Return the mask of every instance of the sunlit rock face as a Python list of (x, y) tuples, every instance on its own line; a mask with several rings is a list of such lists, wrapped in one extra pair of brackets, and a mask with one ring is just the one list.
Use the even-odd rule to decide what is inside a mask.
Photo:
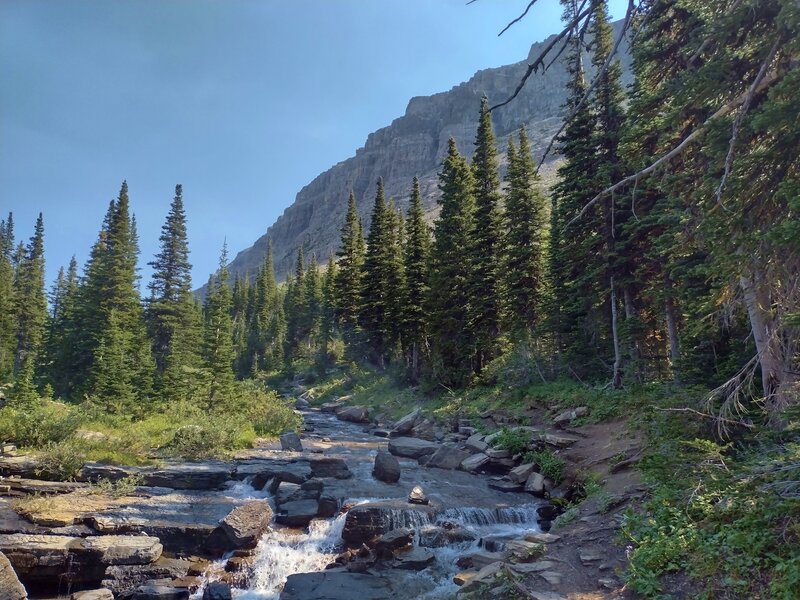
[[(455, 137), (462, 153), (472, 155), (481, 97), (485, 94), (493, 105), (509, 98), (520, 81), (530, 60), (535, 59), (550, 40), (532, 45), (528, 59), (510, 65), (478, 71), (472, 78), (446, 92), (410, 99), (405, 113), (389, 125), (372, 133), (355, 155), (331, 167), (299, 191), (293, 203), (254, 245), (239, 253), (231, 264), (231, 278), (244, 273), (253, 276), (264, 260), (269, 239), (272, 240), (277, 277), (282, 280), (293, 268), (297, 249), (302, 245), (307, 256), (314, 252), (322, 263), (336, 250), (349, 192), (354, 192), (361, 217), (367, 227), (378, 177), (383, 177), (387, 196), (394, 198), (396, 205), (403, 211), (407, 210), (413, 176), (419, 176), (425, 205), (433, 218), (438, 194), (437, 173), (450, 136)], [(545, 72), (532, 76), (514, 101), (493, 112), (493, 122), (501, 153), (504, 154), (508, 136), (526, 124), (534, 153), (539, 157), (560, 126), (568, 72), (560, 59)], [(542, 176), (544, 184), (550, 186), (557, 166), (553, 157), (543, 166)], [(626, 51), (622, 56), (625, 83), (630, 81), (630, 59)], [(586, 60), (586, 66), (591, 77), (590, 61)], [(286, 201), (272, 197), (273, 202)]]

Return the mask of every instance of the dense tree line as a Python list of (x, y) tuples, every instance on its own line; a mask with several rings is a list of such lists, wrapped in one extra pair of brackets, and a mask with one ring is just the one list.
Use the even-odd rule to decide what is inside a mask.
[(697, 0), (645, 2), (635, 19), (634, 85), (625, 92), (605, 1), (563, 1), (565, 23), (578, 23), (584, 14), (589, 35), (566, 35), (562, 55), (568, 67), (567, 123), (555, 142), (561, 158), (557, 182), (547, 196), (542, 190), (525, 129), (509, 138), (502, 172), (488, 99), (482, 99), (471, 161), (451, 138), (439, 175), (439, 217), (431, 228), (424, 218), (419, 181), (411, 182), (409, 209), (402, 214), (378, 181), (368, 230), (362, 224), (354, 195), (349, 196), (339, 252), (323, 266), (300, 247), (294, 272), (283, 285), (276, 283), (271, 246), (259, 272), (230, 281), (225, 249), (201, 307), (192, 294), (182, 190), (178, 185), (161, 237), (147, 299), (138, 297), (138, 242), (125, 184), (110, 205), (82, 276), (74, 261), (59, 273), (48, 304), (44, 291), (43, 224), (40, 216), (29, 242), (16, 245), (13, 216), (0, 223), (0, 379), (14, 382), (13, 395), (22, 401), (43, 392), (70, 399), (93, 398), (111, 410), (134, 410), (156, 399), (175, 400), (200, 394), (211, 405), (228, 395), (235, 379), (312, 364), (323, 370), (339, 357), (397, 369), (410, 380), (448, 388), (464, 386), (494, 363), (523, 353), (540, 378), (571, 377), (613, 385), (666, 379), (717, 384), (722, 411), (736, 405), (755, 373), (774, 424), (795, 401), (798, 366), (798, 268), (800, 175), (796, 61), (800, 12), (790, 0), (765, 0), (755, 12), (746, 1), (710, 8)]

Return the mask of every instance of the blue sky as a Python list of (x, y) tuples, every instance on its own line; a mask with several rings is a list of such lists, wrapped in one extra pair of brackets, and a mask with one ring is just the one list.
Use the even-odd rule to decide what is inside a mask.
[[(214, 268), (225, 237), (232, 255), (250, 245), (291, 204), (297, 191), (321, 172), (352, 155), (370, 133), (402, 115), (410, 97), (447, 90), (481, 69), (524, 60), (531, 44), (558, 30), (560, 8), (555, 0), (544, 2), (499, 39), (495, 34), (527, 5), (527, 0), (482, 0), (467, 6), (465, 0), (1, 0), (0, 5), (0, 214), (14, 213), (18, 241), (30, 237), (37, 212), (44, 212), (48, 284), (73, 253), (83, 266), (109, 202), (126, 178), (139, 227), (144, 281), (176, 183), (183, 184), (195, 285), (201, 285)], [(623, 0), (611, 0), (612, 14), (621, 15)]]

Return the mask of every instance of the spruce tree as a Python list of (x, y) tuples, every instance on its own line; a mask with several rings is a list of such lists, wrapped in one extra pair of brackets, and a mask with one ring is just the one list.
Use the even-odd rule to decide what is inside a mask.
[(432, 248), (430, 286), (428, 302), (429, 326), (431, 340), (433, 377), (441, 383), (450, 386), (461, 386), (467, 383), (472, 367), (472, 358), (474, 354), (474, 337), (468, 323), (471, 276), (471, 266), (467, 258), (474, 230), (475, 212), (475, 186), (473, 172), (466, 160), (458, 151), (455, 140), (451, 138), (448, 145), (448, 153), (443, 162), (439, 178), (441, 214), (435, 225), (434, 243)]
[(546, 285), (546, 261), (547, 215), (546, 200), (541, 190), (526, 131), (524, 127), (519, 131), (519, 150), (511, 138), (508, 144), (508, 169), (507, 174), (508, 188), (505, 201), (507, 234), (504, 265), (505, 318), (508, 330), (517, 338), (524, 337), (543, 322)]
[(470, 290), (470, 327), (475, 337), (475, 351), (474, 368), (479, 372), (486, 363), (497, 355), (499, 342), (501, 306), (500, 274), (503, 239), (500, 205), (500, 181), (496, 146), (488, 100), (484, 95), (481, 101), (479, 121), (472, 164), (475, 183), (475, 208), (474, 228), (469, 248), (471, 269)]
[(320, 326), (317, 358), (316, 362), (318, 370), (324, 371), (331, 362), (330, 357), (331, 347), (336, 334), (336, 292), (337, 266), (332, 255), (330, 255), (327, 264), (322, 283), (322, 299), (320, 315)]
[(349, 354), (354, 357), (360, 356), (361, 330), (359, 320), (362, 304), (362, 292), (364, 272), (365, 244), (363, 237), (362, 225), (357, 212), (355, 196), (351, 191), (348, 200), (348, 204), (345, 222), (341, 230), (341, 245), (337, 253), (338, 261), (338, 271), (335, 283), (336, 313), (344, 341)]
[(406, 349), (409, 375), (414, 382), (420, 377), (426, 338), (426, 324), (427, 320), (425, 304), (429, 294), (428, 278), (429, 274), (428, 264), (430, 252), (431, 240), (430, 229), (424, 218), (419, 181), (415, 176), (413, 181), (411, 199), (407, 217), (404, 255), (405, 287), (403, 321), (403, 338)]
[(220, 257), (218, 271), (210, 280), (204, 308), (204, 363), (209, 375), (209, 384), (207, 399), (209, 408), (217, 407), (229, 401), (233, 390), (234, 378), (233, 364), (235, 356), (233, 346), (232, 298), (229, 283), (230, 276), (227, 264), (227, 243), (224, 242)]
[(287, 280), (286, 293), (284, 301), (284, 307), (286, 322), (286, 333), (284, 347), (284, 364), (287, 371), (291, 371), (294, 361), (301, 356), (302, 344), (307, 311), (306, 306), (305, 286), (306, 272), (303, 246), (298, 249), (294, 278)]
[(63, 397), (69, 390), (70, 375), (68, 362), (70, 354), (69, 344), (72, 337), (72, 332), (75, 326), (75, 315), (78, 286), (77, 261), (73, 255), (66, 272), (61, 267), (51, 298), (51, 304), (52, 310), (47, 329), (45, 347), (45, 381), (52, 387), (55, 397)]
[(13, 215), (9, 213), (7, 219), (0, 221), (0, 382), (9, 382), (13, 375), (16, 352), (16, 329), (14, 313), (15, 306), (14, 295), (14, 282), (15, 278), (14, 255), (15, 245)]

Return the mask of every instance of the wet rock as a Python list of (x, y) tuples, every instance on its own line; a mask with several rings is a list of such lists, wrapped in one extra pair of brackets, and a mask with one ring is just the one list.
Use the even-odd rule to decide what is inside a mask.
[(130, 467), (120, 467), (95, 463), (86, 463), (79, 473), (78, 480), (95, 482), (101, 479), (105, 479), (113, 482), (131, 476), (141, 477), (145, 486), (169, 488), (179, 490), (212, 490), (221, 489), (227, 481), (231, 480), (233, 476), (233, 468), (228, 464), (217, 461), (209, 461), (193, 463), (174, 463), (159, 469)]
[(553, 423), (558, 426), (563, 426), (575, 419), (586, 416), (590, 413), (589, 407), (581, 406), (574, 409), (564, 411), (554, 418)]
[(391, 432), (389, 430), (385, 429), (376, 429), (372, 431), (372, 435), (373, 435), (380, 438), (386, 438), (390, 437)]
[(23, 600), (27, 599), (27, 592), (19, 580), (11, 564), (6, 556), (0, 551), (0, 600)]
[(550, 521), (554, 520), (561, 512), (557, 507), (551, 504), (547, 504), (537, 508), (537, 513), (541, 519), (544, 519)]
[(194, 570), (196, 575), (202, 573), (203, 569), (198, 572), (195, 567), (200, 567), (199, 563), (195, 561), (162, 557), (155, 562), (145, 565), (131, 565), (111, 566), (107, 568), (101, 585), (118, 595), (154, 581), (166, 579), (173, 581), (186, 577)]
[(429, 500), (423, 489), (419, 486), (415, 486), (409, 494), (408, 498), (408, 502), (412, 504), (425, 505), (429, 504)]
[(477, 536), (468, 530), (460, 527), (448, 528), (436, 526), (438, 527), (430, 527), (422, 529), (419, 533), (419, 545), (424, 547), (433, 548), (438, 548), (446, 546), (475, 540)]
[(318, 511), (317, 516), (321, 518), (330, 518), (335, 516), (339, 510), (339, 503), (337, 499), (331, 496), (323, 496), (318, 499)]
[(546, 487), (545, 478), (541, 473), (533, 472), (528, 478), (524, 487), (525, 491), (539, 497), (545, 497), (546, 493)]
[(369, 422), (369, 409), (365, 406), (351, 406), (339, 408), (334, 412), (339, 420), (357, 423), (364, 423)]
[(456, 574), (453, 578), (454, 583), (459, 586), (463, 586), (468, 583), (474, 578), (478, 571), (464, 571)]
[(280, 600), (384, 600), (395, 597), (404, 597), (408, 595), (399, 594), (401, 584), (389, 578), (361, 573), (328, 570), (321, 572), (294, 574), (288, 577), (283, 590), (280, 595)]
[(478, 453), (466, 458), (460, 465), (462, 470), (472, 473), (477, 473), (482, 471), (488, 464), (491, 459), (486, 454)]
[(398, 550), (411, 546), (414, 539), (414, 530), (407, 528), (400, 528), (388, 532), (379, 538), (375, 545), (375, 550), (379, 558), (386, 560), (392, 557), (393, 553)]
[(410, 433), (417, 422), (421, 414), (421, 409), (416, 409), (396, 422), (391, 432), (390, 437), (399, 437), (406, 436)]
[(504, 474), (508, 473), (515, 465), (515, 461), (510, 458), (490, 458), (489, 462), (484, 466), (484, 470), (488, 472)]
[(231, 592), (231, 588), (229, 584), (224, 582), (217, 581), (208, 583), (204, 589), (203, 594), (203, 600), (231, 600), (232, 596)]
[(301, 397), (296, 399), (294, 406), (296, 410), (306, 410), (310, 408), (310, 402), (306, 399)]
[(100, 589), (75, 592), (70, 596), (70, 600), (114, 600), (113, 594), (110, 590), (103, 588)]
[(396, 568), (408, 570), (423, 570), (434, 562), (435, 556), (432, 551), (426, 548), (419, 547), (415, 547), (410, 550), (403, 552), (397, 554), (394, 565)]
[(507, 545), (507, 549), (516, 560), (520, 562), (530, 562), (539, 558), (545, 553), (547, 549), (545, 545), (534, 542), (530, 542), (526, 540), (511, 540)]
[(131, 600), (188, 600), (190, 595), (189, 590), (184, 588), (179, 588), (162, 585), (142, 585), (134, 591)]
[(492, 552), (481, 550), (462, 557), (458, 561), (457, 565), (461, 568), (468, 568), (481, 569), (488, 565), (492, 564), (499, 561), (506, 561), (509, 555), (507, 552)]
[(532, 463), (527, 463), (518, 466), (512, 469), (509, 473), (509, 478), (513, 481), (518, 483), (522, 483), (526, 482), (535, 469), (535, 465)]
[(483, 567), (466, 583), (462, 586), (459, 593), (467, 593), (476, 590), (483, 585), (491, 583), (499, 573), (503, 566), (502, 562), (498, 561), (489, 564)]
[(500, 491), (510, 493), (520, 492), (523, 491), (523, 485), (510, 480), (511, 479), (505, 478), (493, 479), (488, 482), (488, 487)]
[(398, 437), (390, 439), (388, 446), (388, 450), (392, 455), (416, 459), (429, 455), (434, 454), (439, 447), (437, 443), (421, 439), (410, 437)]
[(438, 448), (426, 463), (426, 467), (433, 468), (449, 469), (451, 470), (459, 468), (462, 462), (470, 456), (470, 452), (460, 449), (453, 445), (444, 444)]
[(307, 526), (310, 521), (317, 516), (319, 509), (318, 501), (311, 499), (305, 500), (296, 500), (280, 505), (280, 511), (275, 517), (275, 522), (294, 527), (302, 527)]
[(4, 553), (21, 580), (25, 582), (49, 582), (58, 581), (68, 567), (75, 583), (100, 582), (107, 567), (115, 565), (132, 565), (153, 563), (161, 554), (163, 548), (158, 539), (145, 536), (97, 536), (82, 538), (65, 536), (17, 534), (0, 535), (0, 552)]
[(337, 458), (327, 457), (325, 458), (315, 458), (310, 461), (310, 466), (312, 477), (327, 478), (347, 479), (353, 476), (344, 460)]
[(465, 445), (467, 448), (475, 452), (482, 452), (488, 449), (489, 445), (484, 440), (485, 435), (478, 433), (472, 435), (466, 440)]
[(347, 512), (344, 528), (342, 534), (342, 539), (350, 545), (360, 545), (367, 543), (392, 530), (404, 527), (414, 527), (431, 521), (437, 512), (432, 507), (420, 505), (410, 505), (403, 502), (393, 501), (383, 501), (356, 505)]
[(391, 454), (384, 450), (379, 450), (376, 456), (372, 474), (376, 479), (389, 483), (394, 483), (399, 480), (401, 472), (399, 461)]
[(320, 406), (320, 411), (328, 413), (335, 413), (336, 411), (344, 406), (344, 401), (338, 400), (331, 402), (325, 403)]
[(554, 534), (538, 532), (529, 532), (525, 534), (524, 539), (528, 541), (533, 542), (544, 544), (554, 543), (560, 540), (562, 536)]
[(301, 440), (298, 434), (293, 431), (287, 432), (280, 435), (281, 450), (285, 451), (302, 452), (303, 448)]
[(224, 551), (236, 548), (254, 548), (259, 539), (268, 528), (273, 516), (272, 510), (266, 501), (258, 500), (252, 500), (234, 509), (223, 519), (219, 526), (211, 535), (206, 547)]

